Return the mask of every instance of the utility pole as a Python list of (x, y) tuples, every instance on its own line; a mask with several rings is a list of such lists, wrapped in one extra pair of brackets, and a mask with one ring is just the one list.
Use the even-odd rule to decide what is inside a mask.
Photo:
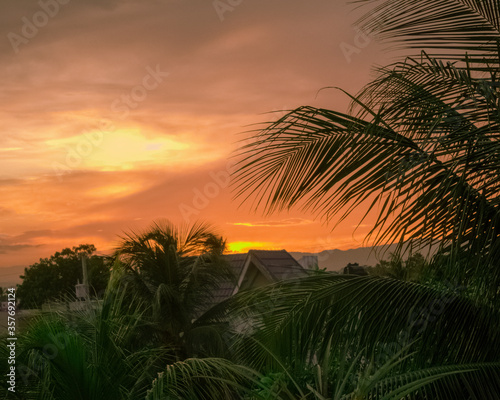
[(87, 264), (87, 254), (83, 253), (82, 254), (82, 263), (83, 279), (83, 283), (86, 287), (88, 290), (88, 283)]
[(76, 297), (79, 298), (83, 298), (83, 299), (88, 301), (89, 299), (89, 288), (88, 284), (87, 263), (87, 254), (85, 253), (81, 253), (81, 254), (83, 282), (81, 285), (79, 282), (75, 285)]

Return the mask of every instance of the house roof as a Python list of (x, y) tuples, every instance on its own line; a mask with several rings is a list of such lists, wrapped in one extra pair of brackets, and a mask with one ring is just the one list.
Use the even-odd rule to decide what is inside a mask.
[(250, 250), (248, 256), (254, 258), (260, 262), (261, 266), (266, 269), (274, 282), (289, 279), (307, 276), (307, 273), (301, 265), (285, 250), (276, 251), (256, 250)]
[(262, 250), (251, 250), (245, 254), (235, 254), (223, 255), (230, 265), (236, 278), (236, 282), (228, 280), (221, 282), (218, 289), (214, 290), (212, 306), (225, 300), (233, 294), (237, 293), (251, 263), (271, 282), (275, 282), (283, 280), (304, 277), (308, 275), (306, 271), (287, 251), (283, 250), (276, 251)]
[(212, 306), (221, 302), (231, 296), (234, 290), (237, 281), (241, 275), (247, 258), (247, 254), (231, 254), (229, 255), (224, 255), (224, 259), (228, 262), (230, 266), (233, 271), (236, 281), (226, 280), (220, 283), (218, 289), (215, 290), (213, 296), (213, 302)]

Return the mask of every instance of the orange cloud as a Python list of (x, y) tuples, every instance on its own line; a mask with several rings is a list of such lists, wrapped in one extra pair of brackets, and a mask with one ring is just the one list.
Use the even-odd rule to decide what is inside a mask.
[(246, 222), (242, 222), (230, 223), (235, 226), (259, 227), (288, 227), (293, 226), (306, 225), (314, 223), (314, 221), (306, 219), (296, 218), (292, 218), (290, 219), (286, 219), (274, 221), (264, 221)]
[[(358, 58), (348, 65), (338, 47), (339, 42), (352, 40), (354, 33), (339, 2), (319, 2), (313, 7), (302, 0), (290, 0), (285, 8), (280, 2), (259, 0), (244, 3), (221, 22), (211, 3), (145, 1), (89, 0), (84, 2), (71, 2), (15, 54), (8, 40), (0, 41), (0, 72), (3, 78), (0, 147), (0, 267), (28, 265), (65, 247), (92, 242), (102, 251), (111, 250), (121, 232), (146, 227), (159, 218), (167, 218), (180, 223), (184, 222), (178, 205), (192, 205), (196, 190), (202, 190), (214, 180), (209, 173), (223, 171), (241, 132), (256, 128), (248, 125), (277, 118), (268, 111), (308, 104), (343, 109), (349, 101), (327, 91), (315, 96), (320, 88), (333, 84), (355, 92), (369, 74), (372, 61), (361, 62), (376, 54), (375, 47), (366, 47)], [(297, 250), (319, 247), (345, 247), (357, 242), (350, 237), (357, 218), (350, 220), (330, 238), (330, 229), (313, 220), (311, 215), (295, 210), (267, 219), (234, 201), (229, 187), (220, 188), (217, 194), (195, 210), (193, 217), (215, 223), (228, 240), (231, 251), (245, 251), (249, 248), (283, 248)], [(132, 93), (136, 86), (142, 84), (148, 66), (157, 66), (170, 74), (124, 117), (113, 109), (114, 101)], [(40, 9), (37, 2), (0, 2), (0, 33), (5, 39), (10, 32), (21, 33), (23, 16), (30, 18)], [(103, 120), (109, 124), (101, 131)], [(89, 134), (94, 140), (89, 147)]]

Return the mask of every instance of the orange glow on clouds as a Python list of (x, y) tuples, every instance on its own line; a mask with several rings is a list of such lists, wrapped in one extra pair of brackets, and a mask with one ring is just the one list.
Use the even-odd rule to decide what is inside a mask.
[(81, 160), (81, 168), (104, 171), (129, 170), (146, 165), (174, 165), (178, 162), (182, 162), (186, 157), (186, 153), (196, 151), (196, 146), (192, 143), (185, 143), (161, 136), (150, 138), (143, 136), (140, 129), (128, 130), (120, 130), (104, 133), (97, 131), (91, 131), (68, 138), (50, 140), (45, 143), (56, 149), (69, 152), (73, 151)]
[(236, 222), (231, 225), (237, 226), (256, 227), (281, 227), (305, 225), (313, 224), (314, 222), (313, 220), (298, 218), (288, 218), (288, 219), (265, 221), (243, 222)]
[(133, 183), (115, 184), (110, 184), (96, 187), (89, 190), (84, 193), (91, 197), (95, 197), (99, 198), (106, 197), (124, 197), (136, 193), (140, 192), (144, 187), (141, 183), (137, 182), (131, 182)]
[[(370, 64), (386, 62), (369, 59), (378, 54), (376, 44), (368, 46), (350, 64), (346, 62), (341, 50), (333, 51), (342, 41), (352, 43), (355, 34), (340, 2), (319, 2), (312, 7), (309, 2), (290, 0), (290, 6), (262, 0), (244, 3), (234, 12), (226, 13), (223, 23), (209, 1), (204, 7), (183, 1), (161, 2), (149, 0), (134, 2), (101, 0), (71, 3), (34, 37), (14, 51), (6, 39), (0, 50), (0, 72), (3, 76), (0, 147), (0, 267), (25, 267), (64, 248), (93, 242), (101, 252), (112, 249), (120, 235), (133, 229), (146, 229), (154, 221), (164, 218), (178, 224), (187, 223), (179, 209), (184, 204), (193, 209), (192, 218), (212, 223), (228, 241), (231, 253), (254, 249), (319, 250), (338, 247), (356, 247), (360, 244), (352, 238), (352, 225), (360, 221), (355, 217), (336, 230), (334, 235), (310, 214), (295, 210), (267, 218), (235, 200), (226, 179), (228, 159), (243, 136), (238, 134), (260, 128), (255, 125), (275, 118), (267, 112), (307, 105), (344, 110), (350, 101), (328, 91), (318, 92), (324, 86), (340, 86), (355, 94), (370, 75)], [(0, 33), (5, 39), (10, 32), (21, 33), (23, 17), (30, 18), (40, 10), (37, 2), (5, 2), (0, 2)], [(116, 100), (137, 92), (137, 86), (143, 84), (148, 68), (165, 72), (158, 84), (124, 113), (117, 113), (112, 106)]]

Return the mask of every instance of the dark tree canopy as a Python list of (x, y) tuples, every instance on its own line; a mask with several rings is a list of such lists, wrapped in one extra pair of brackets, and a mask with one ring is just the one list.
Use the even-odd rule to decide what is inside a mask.
[(90, 294), (96, 296), (103, 292), (109, 279), (110, 267), (105, 257), (95, 255), (96, 247), (92, 244), (82, 244), (71, 249), (66, 248), (48, 258), (44, 258), (26, 268), (22, 277), (23, 281), (17, 292), (20, 302), (20, 306), (26, 308), (40, 308), (44, 302), (59, 299), (69, 295), (74, 297), (77, 281), (83, 282), (81, 255), (86, 253)]
[(369, 267), (368, 270), (369, 274), (379, 276), (383, 276), (406, 281), (421, 282), (425, 279), (425, 275), (427, 264), (424, 256), (420, 253), (409, 254), (408, 259), (404, 260), (399, 254), (391, 254), (390, 260), (382, 260), (373, 267)]
[(213, 303), (213, 294), (221, 283), (235, 278), (230, 267), (222, 256), (225, 249), (225, 240), (216, 234), (211, 226), (205, 223), (197, 222), (189, 226), (176, 226), (169, 221), (154, 222), (146, 231), (139, 233), (130, 232), (123, 237), (116, 251), (116, 258), (121, 261), (123, 268), (122, 285), (121, 290), (127, 290), (129, 298), (138, 297), (150, 308), (144, 312), (157, 324), (157, 333), (163, 342), (175, 347), (177, 358), (182, 359), (193, 353), (195, 347), (199, 352), (202, 344), (207, 345), (202, 336), (201, 319)]

